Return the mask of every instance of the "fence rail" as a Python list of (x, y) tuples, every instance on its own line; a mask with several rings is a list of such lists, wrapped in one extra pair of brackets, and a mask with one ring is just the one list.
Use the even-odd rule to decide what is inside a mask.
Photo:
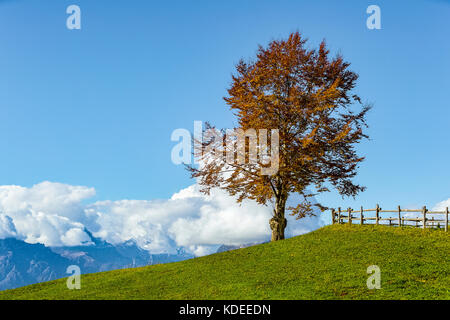
[[(396, 226), (413, 226), (425, 228), (444, 228), (447, 233), (448, 229), (449, 210), (448, 206), (444, 211), (429, 211), (425, 206), (421, 209), (402, 209), (399, 205), (396, 210), (384, 210), (377, 204), (375, 209), (363, 209), (363, 206), (358, 210), (350, 208), (343, 211), (340, 207), (337, 209), (331, 209), (332, 217), (332, 224), (338, 223), (339, 224), (344, 223), (344, 219), (351, 225), (354, 221), (358, 221), (362, 225), (366, 222), (374, 221), (374, 224), (378, 225), (384, 221), (388, 221), (385, 225)], [(386, 213), (393, 213), (397, 215), (394, 217), (383, 217), (381, 216)], [(443, 218), (435, 219), (435, 215), (443, 215)], [(375, 216), (368, 216), (364, 213), (374, 213)], [(418, 216), (416, 217), (412, 217), (415, 212)]]

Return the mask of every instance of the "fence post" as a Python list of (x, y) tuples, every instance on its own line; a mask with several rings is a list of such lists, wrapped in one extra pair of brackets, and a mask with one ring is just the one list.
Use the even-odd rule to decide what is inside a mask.
[(399, 204), (398, 209), (398, 222), (400, 228), (402, 226), (401, 215), (401, 208)]
[(352, 210), (349, 206), (348, 211), (348, 222), (351, 226), (352, 222), (352, 216), (351, 212), (352, 214)]
[(425, 205), (422, 210), (423, 214), (423, 229), (426, 229), (426, 214), (427, 210)]
[(445, 226), (445, 232), (448, 232), (448, 219), (449, 211), (448, 207), (446, 207), (446, 211)]
[(341, 207), (338, 207), (338, 224), (342, 223), (341, 222)]
[(379, 214), (380, 208), (378, 204), (376, 206), (376, 225), (379, 225)]
[(332, 224), (335, 224), (335, 209), (333, 209), (335, 208), (331, 209), (332, 220)]
[(363, 225), (364, 223), (363, 212), (363, 208), (361, 205), (360, 212), (360, 224)]

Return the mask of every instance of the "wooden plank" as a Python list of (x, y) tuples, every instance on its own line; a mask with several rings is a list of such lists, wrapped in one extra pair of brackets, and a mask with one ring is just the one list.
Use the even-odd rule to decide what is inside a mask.
[(335, 209), (331, 209), (332, 220), (332, 224), (335, 224)]
[(341, 207), (338, 207), (338, 224), (342, 223), (341, 222)]
[(404, 218), (404, 221), (420, 222), (424, 221), (423, 220), (422, 218)]
[(425, 205), (422, 210), (423, 218), (423, 229), (427, 228), (426, 227), (426, 220), (427, 222), (426, 216), (427, 210)]
[(448, 232), (448, 221), (449, 211), (448, 207), (446, 207), (445, 222), (445, 232)]
[[(404, 221), (418, 222), (422, 222), (424, 220), (421, 218), (402, 218), (402, 224), (405, 224)], [(365, 221), (374, 220), (376, 221), (376, 217), (364, 217), (364, 219)], [(398, 219), (396, 218), (380, 218), (377, 220), (382, 221), (386, 221), (390, 219)], [(435, 221), (437, 221), (436, 219)], [(346, 219), (346, 216), (345, 217)]]
[(379, 212), (381, 208), (380, 208), (378, 204), (376, 206), (376, 225), (379, 225)]
[(351, 225), (352, 223), (352, 217), (351, 213), (352, 209), (350, 208), (348, 208), (348, 224)]
[(362, 206), (361, 205), (360, 212), (360, 225), (363, 225), (364, 224), (364, 220), (363, 213), (364, 211)]
[(401, 218), (401, 208), (399, 204), (398, 209), (398, 225), (401, 226), (401, 221), (402, 223)]

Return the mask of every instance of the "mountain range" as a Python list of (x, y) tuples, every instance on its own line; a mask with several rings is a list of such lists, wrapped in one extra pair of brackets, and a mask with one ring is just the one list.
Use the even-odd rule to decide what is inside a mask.
[(114, 245), (93, 236), (88, 232), (92, 240), (89, 245), (69, 247), (47, 247), (41, 244), (30, 244), (14, 238), (0, 239), (0, 290), (11, 289), (36, 283), (48, 281), (69, 276), (66, 272), (67, 268), (72, 265), (77, 265), (83, 274), (107, 271), (111, 270), (136, 267), (162, 263), (175, 262), (194, 257), (187, 253), (181, 248), (177, 249), (177, 254), (154, 254), (141, 248), (132, 240), (119, 244)]

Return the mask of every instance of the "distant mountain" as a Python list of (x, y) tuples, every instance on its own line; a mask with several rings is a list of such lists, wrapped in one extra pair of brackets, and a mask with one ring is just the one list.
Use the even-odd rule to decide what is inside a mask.
[(68, 266), (73, 265), (79, 266), (82, 273), (91, 273), (163, 263), (174, 262), (194, 257), (179, 249), (177, 254), (152, 254), (148, 251), (142, 249), (132, 240), (116, 245), (111, 244), (94, 237), (89, 233), (92, 245), (68, 247), (56, 247), (50, 248), (40, 244), (28, 244), (23, 241), (11, 238), (0, 240), (0, 290), (10, 289), (40, 282), (48, 281), (68, 276), (66, 272)]
[(50, 249), (40, 244), (28, 244), (22, 241), (14, 239), (5, 239), (0, 241), (0, 290), (9, 289), (35, 283), (47, 281), (59, 278), (64, 276), (67, 267), (72, 264), (71, 261), (55, 253)]
[(222, 245), (217, 249), (216, 253), (224, 252), (238, 249), (250, 247), (261, 243), (252, 243), (252, 244), (234, 245)]

